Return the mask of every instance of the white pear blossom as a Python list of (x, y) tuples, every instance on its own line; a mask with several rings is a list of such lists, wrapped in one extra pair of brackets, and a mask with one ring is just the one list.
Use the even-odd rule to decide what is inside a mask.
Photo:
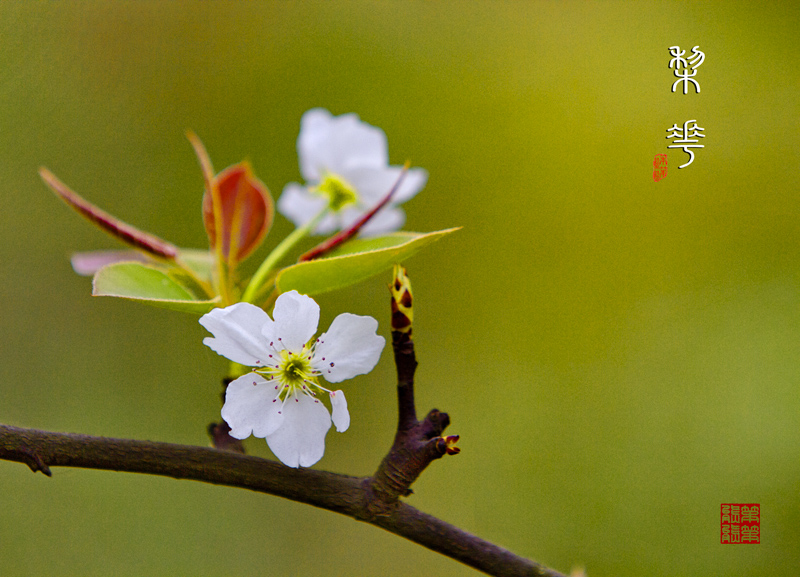
[[(301, 172), (307, 186), (296, 183), (287, 184), (277, 204), (279, 211), (299, 227), (307, 223), (330, 203), (332, 211), (320, 221), (312, 233), (326, 235), (348, 227), (376, 205), (390, 191), (402, 172), (402, 166), (389, 166), (387, 138), (383, 131), (362, 121), (353, 113), (334, 117), (326, 109), (314, 108), (303, 114), (297, 145)], [(361, 235), (373, 235), (400, 229), (405, 221), (405, 214), (397, 205), (409, 200), (425, 186), (428, 177), (427, 170), (411, 167), (390, 202), (361, 228)]]
[[(319, 379), (323, 375), (328, 382), (336, 383), (371, 371), (376, 365), (385, 344), (384, 338), (376, 334), (378, 323), (374, 318), (345, 313), (336, 317), (327, 332), (313, 340), (318, 325), (320, 310), (318, 304), (310, 297), (291, 291), (278, 296), (273, 313), (274, 320), (259, 307), (243, 302), (209, 312), (200, 319), (200, 324), (215, 336), (205, 338), (203, 342), (213, 350), (234, 362), (254, 367), (253, 371), (231, 382), (228, 386), (221, 415), (231, 428), (230, 435), (241, 440), (251, 435), (265, 438), (272, 452), (289, 467), (311, 466), (323, 456), (326, 436), (332, 421), (338, 431), (343, 432), (349, 427), (350, 419), (344, 394), (341, 390), (332, 391), (322, 386)], [(324, 404), (316, 396), (320, 393), (327, 393), (331, 400), (332, 418)]]

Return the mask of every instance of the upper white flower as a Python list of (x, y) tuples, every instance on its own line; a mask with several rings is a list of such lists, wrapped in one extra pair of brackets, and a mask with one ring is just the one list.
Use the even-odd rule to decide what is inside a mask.
[(320, 385), (319, 377), (323, 375), (328, 382), (336, 383), (371, 371), (377, 363), (385, 343), (384, 338), (376, 334), (378, 323), (374, 318), (345, 313), (336, 317), (327, 332), (312, 341), (318, 325), (320, 310), (315, 300), (291, 290), (278, 297), (273, 312), (274, 320), (260, 308), (248, 303), (241, 302), (222, 309), (217, 308), (203, 316), (198, 322), (214, 335), (202, 341), (213, 350), (235, 362), (257, 368), (228, 384), (222, 416), (231, 428), (230, 435), (241, 440), (251, 435), (265, 438), (271, 450), (285, 464), (291, 467), (311, 466), (324, 455), (325, 437), (331, 425), (331, 416), (316, 395), (322, 391), (329, 394), (333, 411), (332, 420), (338, 432), (343, 432), (349, 427), (350, 419), (343, 391), (332, 391)]
[[(389, 166), (387, 135), (380, 129), (360, 121), (358, 115), (353, 113), (334, 117), (327, 110), (316, 108), (308, 111), (303, 115), (297, 144), (300, 167), (306, 186), (295, 183), (287, 184), (277, 204), (278, 210), (298, 227), (307, 223), (330, 203), (333, 210), (315, 227), (314, 234), (330, 234), (351, 225), (366, 212), (375, 206), (391, 189), (401, 174), (402, 166)], [(410, 199), (425, 186), (428, 176), (423, 168), (411, 168), (389, 204), (378, 212), (361, 230), (361, 234), (370, 235), (393, 231), (401, 228), (405, 221), (405, 214), (397, 205)]]

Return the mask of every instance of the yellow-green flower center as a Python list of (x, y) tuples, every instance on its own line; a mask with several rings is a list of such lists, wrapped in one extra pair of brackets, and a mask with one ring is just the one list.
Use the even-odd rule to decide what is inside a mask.
[(311, 360), (313, 356), (313, 351), (304, 346), (301, 353), (293, 353), (285, 349), (279, 352), (278, 358), (271, 356), (272, 363), (265, 367), (256, 371), (264, 376), (267, 380), (276, 382), (276, 387), (280, 388), (279, 398), (283, 400), (298, 389), (312, 395), (316, 394), (317, 390), (324, 390), (319, 385), (317, 377), (320, 373), (312, 367)]
[(318, 193), (327, 196), (329, 200), (329, 206), (331, 210), (336, 211), (350, 204), (355, 204), (358, 200), (358, 196), (354, 187), (338, 174), (327, 173), (315, 190)]
[(313, 378), (310, 374), (310, 366), (305, 358), (295, 356), (287, 355), (284, 361), (281, 365), (280, 369), (282, 373), (281, 380), (288, 384), (296, 385), (302, 382)]

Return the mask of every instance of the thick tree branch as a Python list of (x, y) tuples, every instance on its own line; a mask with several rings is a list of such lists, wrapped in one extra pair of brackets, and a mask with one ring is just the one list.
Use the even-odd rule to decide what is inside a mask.
[(339, 513), (373, 524), (491, 575), (504, 576), (565, 577), (561, 574), (514, 554), (401, 502), (399, 498), (411, 493), (410, 486), (431, 462), (447, 454), (458, 454), (457, 435), (441, 437), (449, 422), (449, 416), (433, 408), (421, 422), (417, 419), (414, 398), (414, 376), (417, 365), (412, 336), (413, 315), (411, 286), (403, 268), (397, 265), (392, 286), (392, 341), (398, 377), (398, 427), (392, 447), (372, 477), (360, 478), (315, 470), (289, 468), (277, 462), (245, 455), (241, 441), (230, 437), (227, 423), (212, 423), (208, 428), (215, 448), (210, 448), (49, 432), (0, 425), (0, 459), (22, 462), (32, 469), (51, 476), (50, 466), (64, 466), (144, 473), (243, 488), (279, 496)]
[(63, 466), (152, 474), (242, 488), (279, 496), (339, 513), (370, 523), (492, 575), (510, 576), (565, 577), (560, 573), (543, 567), (418, 510), (404, 503), (399, 503), (388, 516), (375, 516), (370, 512), (367, 479), (308, 469), (293, 469), (276, 462), (234, 452), (211, 448), (50, 432), (0, 425), (0, 459), (25, 463), (33, 470), (50, 474), (50, 467)]

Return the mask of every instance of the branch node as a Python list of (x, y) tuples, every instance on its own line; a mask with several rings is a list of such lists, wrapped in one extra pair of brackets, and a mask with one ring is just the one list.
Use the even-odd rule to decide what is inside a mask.
[(227, 423), (224, 421), (220, 423), (210, 423), (208, 427), (208, 432), (212, 440), (212, 443), (215, 448), (245, 454), (245, 449), (241, 440), (231, 437), (229, 433), (231, 429)]
[(52, 472), (39, 453), (24, 446), (19, 448), (25, 457), (24, 461), (34, 474), (39, 471), (49, 477), (52, 477)]
[(441, 412), (434, 408), (427, 414), (425, 418), (420, 424), (423, 429), (425, 437), (429, 439), (434, 437), (441, 436), (442, 432), (450, 425), (450, 419), (448, 414)]

